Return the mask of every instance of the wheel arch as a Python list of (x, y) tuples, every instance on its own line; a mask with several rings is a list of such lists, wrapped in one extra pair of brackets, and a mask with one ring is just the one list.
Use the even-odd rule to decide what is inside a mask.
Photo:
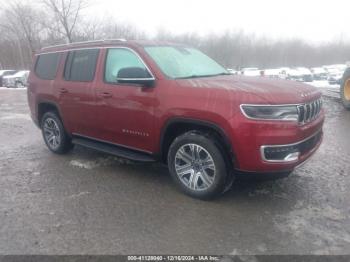
[(40, 128), (41, 124), (41, 121), (43, 116), (46, 112), (53, 111), (57, 113), (59, 118), (62, 120), (58, 105), (54, 102), (50, 101), (40, 101), (37, 106), (37, 120)]
[(227, 162), (232, 165), (235, 160), (235, 156), (234, 149), (230, 140), (227, 134), (224, 129), (219, 126), (218, 124), (207, 121), (185, 118), (177, 118), (177, 117), (168, 120), (165, 124), (161, 130), (160, 141), (160, 159), (164, 164), (167, 160), (167, 154), (170, 146), (176, 137), (182, 134), (193, 130), (208, 133), (216, 138), (219, 143), (219, 147), (224, 150), (224, 154)]

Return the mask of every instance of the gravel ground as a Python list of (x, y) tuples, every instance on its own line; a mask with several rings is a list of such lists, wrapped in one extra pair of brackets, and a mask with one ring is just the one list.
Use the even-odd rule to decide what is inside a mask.
[(275, 181), (241, 181), (236, 183), (231, 190), (218, 200), (207, 202), (192, 199), (178, 192), (173, 185), (166, 169), (158, 164), (137, 164), (77, 146), (69, 155), (60, 156), (50, 153), (45, 146), (40, 133), (29, 118), (25, 90), (0, 89), (0, 254), (152, 254), (156, 253), (207, 254), (350, 254), (350, 194), (348, 189), (350, 185), (350, 112), (344, 110), (337, 100), (325, 98), (324, 104), (327, 113), (324, 142), (313, 158), (287, 178)]

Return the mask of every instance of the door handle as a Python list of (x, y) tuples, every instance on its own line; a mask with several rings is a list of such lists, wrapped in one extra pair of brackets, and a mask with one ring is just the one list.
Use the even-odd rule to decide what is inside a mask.
[(112, 97), (112, 94), (108, 92), (103, 92), (100, 94), (102, 98), (108, 98)]
[(59, 91), (61, 93), (68, 93), (68, 90), (64, 88), (60, 88)]

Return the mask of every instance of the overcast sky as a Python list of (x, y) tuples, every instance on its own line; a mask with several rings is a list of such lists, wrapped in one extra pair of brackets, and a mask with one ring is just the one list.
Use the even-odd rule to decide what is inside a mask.
[[(118, 21), (131, 23), (150, 34), (154, 34), (157, 30), (161, 29), (178, 34), (186, 32), (194, 32), (200, 34), (219, 33), (228, 30), (236, 31), (241, 29), (245, 32), (275, 38), (291, 38), (298, 37), (315, 43), (341, 39), (350, 40), (350, 0), (230, 0), (90, 0), (90, 7), (84, 10), (85, 15), (102, 19), (108, 17)], [(19, 0), (29, 2), (40, 2), (40, 0)], [(8, 1), (0, 0), (0, 6)]]
[(119, 20), (133, 23), (141, 29), (153, 34), (160, 28), (176, 33), (191, 32), (196, 32), (200, 34), (206, 34), (212, 32), (221, 32), (227, 30), (243, 30), (248, 33), (255, 33), (275, 38), (283, 37), (284, 38), (297, 37), (316, 42), (321, 42), (336, 38), (350, 39), (350, 1), (342, 0), (245, 0), (238, 1), (232, 0), (110, 0), (91, 0), (93, 5), (85, 12), (92, 16), (104, 17), (109, 16), (114, 17)]

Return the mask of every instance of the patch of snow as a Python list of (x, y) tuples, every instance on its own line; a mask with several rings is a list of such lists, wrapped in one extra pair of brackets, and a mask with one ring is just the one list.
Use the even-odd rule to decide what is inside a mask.
[(76, 160), (71, 160), (69, 164), (72, 166), (80, 168), (88, 169), (92, 169), (98, 166), (99, 166), (97, 162), (96, 164), (96, 161), (92, 161)]
[(84, 191), (82, 192), (80, 192), (77, 194), (70, 195), (69, 198), (76, 198), (86, 195), (90, 194), (92, 192)]
[(84, 160), (80, 159), (76, 160), (71, 160), (69, 164), (72, 166), (80, 168), (89, 169), (89, 170), (102, 166), (107, 166), (115, 164), (115, 163), (123, 165), (124, 164), (132, 164), (133, 162), (127, 159), (123, 159), (123, 158), (109, 156), (109, 157), (102, 158), (102, 157), (95, 160)]
[(6, 114), (6, 115), (1, 117), (0, 119), (3, 120), (7, 120), (20, 119), (31, 120), (30, 116), (27, 114), (12, 113), (10, 114)]

